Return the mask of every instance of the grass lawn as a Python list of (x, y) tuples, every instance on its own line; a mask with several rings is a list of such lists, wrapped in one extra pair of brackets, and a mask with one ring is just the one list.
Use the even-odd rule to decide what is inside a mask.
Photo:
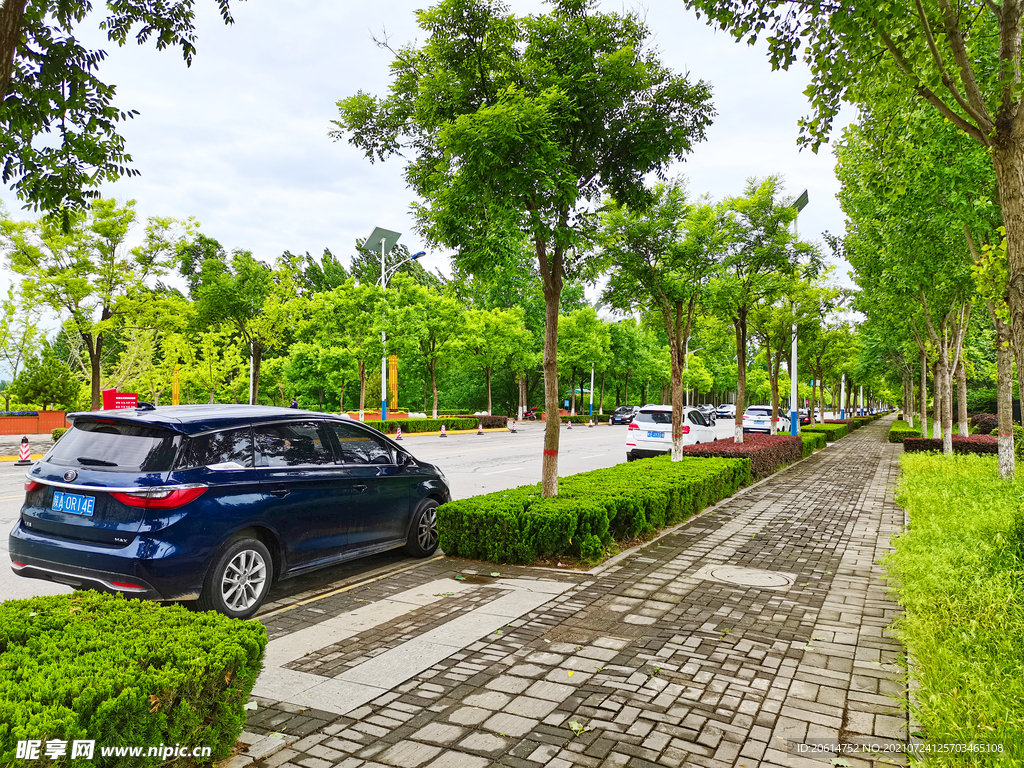
[(1003, 744), (1003, 754), (963, 753), (931, 754), (927, 766), (987, 766), (1024, 765), (1024, 513), (1021, 509), (1024, 482), (1006, 483), (998, 479), (995, 457), (916, 453), (902, 455), (897, 501), (909, 513), (910, 525), (895, 541), (895, 550), (884, 561), (897, 597), (906, 612), (894, 625), (914, 661), (909, 674), (919, 685), (913, 707), (929, 744)]

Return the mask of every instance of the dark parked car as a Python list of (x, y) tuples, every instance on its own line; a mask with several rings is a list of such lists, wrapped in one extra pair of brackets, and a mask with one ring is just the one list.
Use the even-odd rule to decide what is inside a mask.
[(616, 408), (610, 416), (610, 422), (612, 425), (617, 424), (629, 424), (640, 410), (640, 406), (633, 406), (626, 405)]
[(444, 476), (436, 467), (418, 460), (379, 431), (345, 418), (286, 408), (211, 405), (165, 407), (70, 414), (71, 428), (27, 475), (25, 504), (8, 541), (13, 570), (22, 576), (156, 600), (198, 600), (199, 606), (242, 619), (256, 613), (275, 580), (401, 546), (412, 556), (427, 557), (438, 545), (435, 508), (451, 498)]

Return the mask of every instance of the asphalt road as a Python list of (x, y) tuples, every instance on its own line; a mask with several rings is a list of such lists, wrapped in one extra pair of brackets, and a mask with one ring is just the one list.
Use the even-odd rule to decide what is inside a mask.
[[(446, 476), (454, 498), (458, 499), (540, 482), (541, 474), (544, 422), (525, 422), (517, 425), (517, 433), (488, 432), (483, 435), (461, 434), (441, 438), (434, 436), (404, 436), (402, 443), (414, 456), (439, 466)], [(7, 535), (17, 520), (24, 496), (23, 489), (26, 468), (3, 461), (0, 469), (0, 599), (24, 598), (39, 595), (69, 593), (70, 587), (44, 581), (17, 577), (9, 568)], [(562, 427), (559, 451), (559, 475), (564, 476), (615, 465), (625, 461), (626, 425), (589, 427), (584, 426)], [(378, 569), (408, 562), (409, 558), (398, 551), (344, 564), (280, 583), (270, 592), (269, 601), (313, 590), (329, 589), (338, 582), (353, 580)], [(719, 420), (715, 431), (720, 438), (732, 436), (732, 422)]]

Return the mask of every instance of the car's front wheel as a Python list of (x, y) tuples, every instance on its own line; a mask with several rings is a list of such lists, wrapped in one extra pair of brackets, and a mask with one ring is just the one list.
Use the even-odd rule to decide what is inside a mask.
[(207, 575), (199, 602), (200, 609), (217, 611), (232, 618), (247, 619), (254, 615), (262, 604), (270, 588), (273, 578), (273, 562), (267, 547), (258, 539), (247, 536), (240, 536), (228, 542), (216, 559)]
[(404, 549), (406, 553), (414, 557), (427, 557), (431, 555), (437, 550), (439, 542), (437, 527), (436, 509), (438, 505), (434, 499), (425, 499), (414, 513), (412, 526)]

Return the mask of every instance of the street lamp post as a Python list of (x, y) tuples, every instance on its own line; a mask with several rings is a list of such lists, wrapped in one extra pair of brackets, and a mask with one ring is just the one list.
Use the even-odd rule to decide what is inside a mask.
[(594, 386), (595, 368), (595, 363), (592, 362), (591, 382), (590, 391), (590, 423), (594, 424), (593, 415)]
[[(389, 280), (401, 266), (424, 255), (423, 250), (393, 265), (389, 271), (386, 264), (386, 256), (395, 246), (402, 234), (377, 227), (373, 231), (362, 247), (374, 253), (379, 246), (381, 257), (381, 272), (378, 284), (385, 292)], [(381, 334), (382, 348), (381, 377), (381, 421), (387, 421), (387, 366), (386, 331), (382, 328)]]

